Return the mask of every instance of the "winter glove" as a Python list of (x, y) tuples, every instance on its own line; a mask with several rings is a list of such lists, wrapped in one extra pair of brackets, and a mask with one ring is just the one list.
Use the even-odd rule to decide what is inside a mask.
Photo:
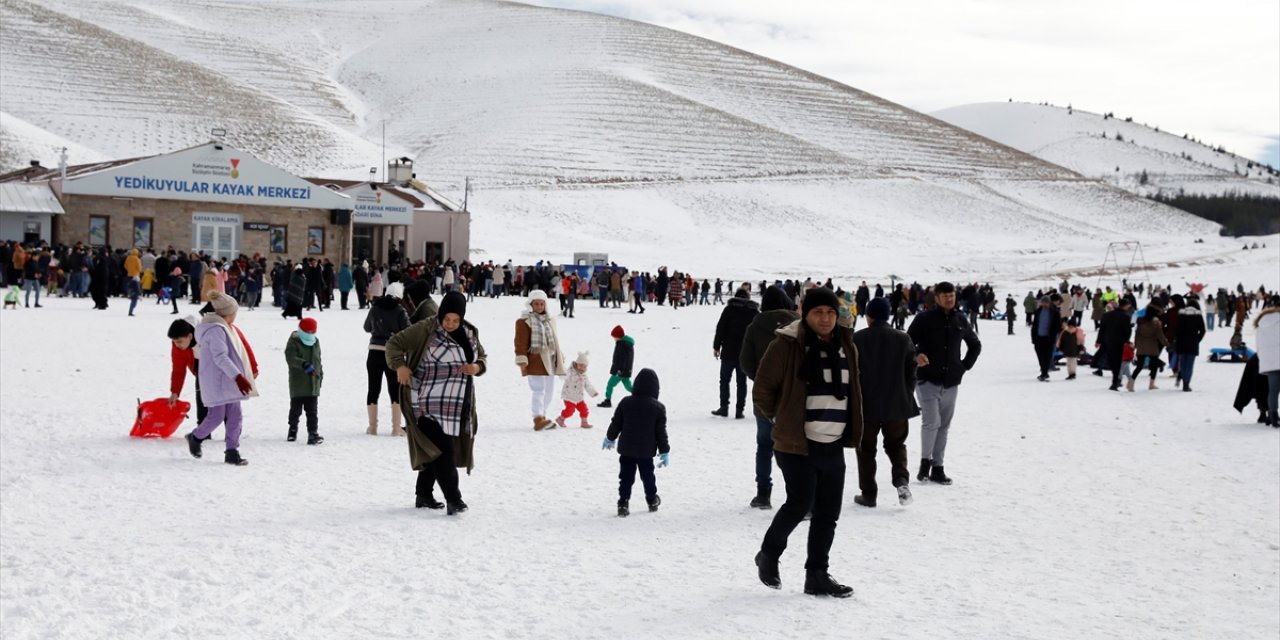
[(304, 361), (302, 364), (303, 371), (310, 376), (315, 376), (315, 368), (313, 364), (309, 362)]
[(602, 446), (602, 450), (613, 450), (615, 443), (615, 441), (610, 439), (606, 437), (603, 441)]
[(658, 466), (661, 468), (669, 466), (669, 453), (659, 453), (658, 458), (659, 456), (660, 461)]
[(235, 381), (237, 387), (242, 394), (243, 395), (249, 395), (253, 388), (252, 383), (244, 376), (241, 374), (236, 376)]

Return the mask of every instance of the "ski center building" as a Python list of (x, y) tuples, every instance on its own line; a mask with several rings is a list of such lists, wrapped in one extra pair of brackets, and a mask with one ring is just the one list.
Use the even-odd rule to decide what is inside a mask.
[(392, 258), (465, 260), (469, 249), (469, 214), (414, 179), (408, 159), (396, 160), (392, 178), (409, 171), (403, 184), (306, 179), (217, 141), (166, 154), (83, 165), (46, 168), (33, 162), (31, 167), (0, 176), (0, 235), (6, 238), (118, 248), (147, 247), (199, 251), (216, 258), (234, 258), (241, 254), (295, 260), (310, 257), (348, 263), (354, 256), (385, 264)]

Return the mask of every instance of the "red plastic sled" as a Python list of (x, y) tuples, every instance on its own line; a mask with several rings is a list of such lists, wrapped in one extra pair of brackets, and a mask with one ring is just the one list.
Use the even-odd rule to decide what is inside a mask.
[(189, 402), (178, 400), (171, 408), (168, 403), (168, 398), (158, 398), (145, 402), (139, 401), (138, 405), (137, 418), (130, 434), (133, 438), (168, 438), (175, 432), (187, 416), (191, 406)]

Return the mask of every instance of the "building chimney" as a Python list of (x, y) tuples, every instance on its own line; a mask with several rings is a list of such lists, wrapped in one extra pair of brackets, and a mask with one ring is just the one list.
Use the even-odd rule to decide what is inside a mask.
[(30, 167), (41, 167), (41, 164), (39, 160), (34, 159), (29, 161)]
[(63, 181), (66, 179), (68, 154), (67, 153), (67, 147), (62, 147), (59, 158), (59, 165), (60, 177)]
[(388, 163), (388, 170), (387, 181), (396, 184), (404, 184), (413, 179), (414, 174), (413, 169), (413, 161), (407, 157), (402, 157), (393, 160)]

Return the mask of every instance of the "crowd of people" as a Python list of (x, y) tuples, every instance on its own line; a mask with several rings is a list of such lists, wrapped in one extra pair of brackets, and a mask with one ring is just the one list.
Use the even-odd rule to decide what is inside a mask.
[[(853, 591), (829, 575), (829, 553), (843, 502), (846, 449), (856, 449), (859, 507), (878, 507), (876, 448), (882, 447), (889, 461), (891, 482), (900, 505), (913, 503), (907, 445), (910, 419), (921, 418), (920, 455), (915, 481), (950, 486), (945, 454), (960, 387), (982, 352), (978, 320), (1003, 320), (1012, 336), (1019, 308), (1011, 293), (1002, 310), (991, 284), (862, 284), (848, 289), (811, 279), (752, 283), (702, 279), (660, 266), (655, 275), (610, 264), (587, 276), (546, 262), (525, 266), (460, 263), (334, 266), (329, 260), (278, 261), (269, 269), (261, 256), (222, 260), (178, 252), (25, 249), (6, 245), (7, 279), (36, 280), (37, 307), (41, 275), (58, 282), (57, 295), (78, 295), (83, 285), (131, 298), (131, 314), (138, 298), (153, 295), (171, 301), (190, 297), (202, 314), (172, 322), (171, 404), (180, 396), (186, 373), (195, 374), (198, 427), (185, 436), (192, 456), (200, 458), (213, 430), (225, 428), (225, 463), (247, 465), (239, 450), (243, 402), (257, 395), (258, 361), (236, 320), (241, 310), (258, 307), (265, 286), (284, 317), (298, 320), (284, 348), (290, 397), (286, 439), (294, 442), (304, 413), (307, 445), (321, 445), (317, 406), (324, 375), (317, 320), (303, 312), (331, 309), (335, 288), (343, 310), (353, 291), (368, 334), (368, 434), (377, 436), (383, 385), (390, 403), (391, 435), (408, 439), (416, 508), (444, 509), (448, 516), (466, 512), (458, 469), (472, 470), (480, 404), (473, 381), (489, 368), (479, 329), (465, 318), (474, 297), (522, 296), (525, 304), (514, 324), (513, 362), (529, 386), (533, 430), (565, 429), (576, 414), (579, 428), (591, 429), (589, 399), (601, 395), (589, 379), (590, 353), (565, 357), (558, 321), (573, 318), (577, 299), (595, 296), (598, 306), (644, 314), (646, 302), (658, 306), (723, 305), (712, 338), (712, 356), (720, 362), (718, 418), (746, 419), (748, 403), (756, 423), (752, 508), (773, 509), (773, 465), (782, 475), (787, 495), (761, 540), (755, 559), (760, 582), (775, 589), (781, 586), (780, 562), (793, 529), (809, 518), (805, 589), (808, 594), (846, 597)], [(1261, 421), (1277, 427), (1276, 405), (1280, 382), (1280, 295), (1187, 284), (1184, 292), (1141, 284), (1092, 288), (1065, 283), (1026, 295), (1021, 306), (1041, 381), (1048, 381), (1061, 358), (1072, 381), (1082, 364), (1129, 392), (1145, 371), (1154, 390), (1158, 372), (1168, 367), (1182, 391), (1190, 392), (1203, 337), (1223, 322), (1235, 327), (1235, 348), (1245, 321), (1256, 308), (1257, 350), (1246, 367), (1237, 408), (1256, 400)], [(634, 378), (636, 340), (618, 323), (604, 397), (595, 407), (613, 410), (601, 447), (619, 453), (618, 517), (628, 516), (635, 477), (639, 474), (649, 512), (661, 506), (654, 469), (671, 463), (671, 447), (656, 367), (641, 368)], [(1092, 348), (1082, 325), (1087, 313), (1096, 333)], [(549, 309), (551, 295), (560, 301), (559, 315)], [(628, 393), (615, 405), (613, 397), (619, 385)], [(168, 272), (171, 280), (163, 286), (154, 274)], [(85, 276), (63, 279), (64, 267)], [(553, 406), (558, 383), (562, 406)]]

